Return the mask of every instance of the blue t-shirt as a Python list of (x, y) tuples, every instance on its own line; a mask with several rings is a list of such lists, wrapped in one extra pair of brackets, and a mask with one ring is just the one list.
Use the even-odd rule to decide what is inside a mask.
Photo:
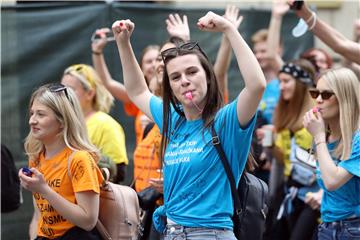
[[(317, 169), (317, 179), (320, 186), (324, 191), (321, 206), (321, 217), (324, 222), (332, 222), (342, 220), (347, 218), (355, 214), (356, 208), (359, 208), (360, 204), (360, 131), (358, 130), (355, 134), (353, 138), (352, 147), (352, 151), (350, 156), (348, 160), (343, 161), (333, 158), (334, 163), (338, 166), (343, 168), (351, 174), (354, 175), (351, 179), (342, 186), (337, 189), (333, 191), (328, 191), (325, 187), (321, 177), (319, 166)], [(329, 143), (328, 146), (330, 153), (336, 148), (337, 142), (333, 143)]]
[(273, 123), (272, 122), (272, 117), (277, 104), (280, 97), (280, 84), (278, 79), (274, 79), (267, 83), (267, 84), (265, 89), (261, 100), (259, 106), (259, 111), (261, 111), (264, 118), (267, 122), (269, 124)]
[[(184, 118), (179, 121), (180, 116), (172, 109), (172, 113), (171, 126), (177, 126), (175, 130), (168, 131), (172, 133), (165, 153), (164, 162), (164, 206), (158, 211), (173, 221), (183, 226), (193, 227), (220, 228), (232, 229), (233, 225), (231, 218), (233, 214), (233, 203), (231, 193), (230, 185), (223, 166), (216, 150), (211, 141), (212, 137), (211, 132), (207, 130), (203, 132), (203, 119), (188, 121)], [(217, 114), (214, 126), (231, 167), (237, 183), (245, 166), (250, 147), (250, 143), (255, 122), (255, 116), (246, 127), (241, 128), (237, 117), (236, 108), (237, 100), (223, 107)], [(162, 100), (156, 97), (152, 97), (150, 103), (151, 114), (162, 132)], [(158, 222), (154, 220), (155, 225)], [(156, 226), (157, 230), (161, 229)]]

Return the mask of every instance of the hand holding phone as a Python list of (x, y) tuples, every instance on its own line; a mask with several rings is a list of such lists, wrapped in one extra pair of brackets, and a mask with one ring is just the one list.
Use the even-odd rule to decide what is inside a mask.
[(29, 168), (25, 167), (23, 167), (22, 170), (23, 174), (29, 177), (32, 177), (33, 173)]

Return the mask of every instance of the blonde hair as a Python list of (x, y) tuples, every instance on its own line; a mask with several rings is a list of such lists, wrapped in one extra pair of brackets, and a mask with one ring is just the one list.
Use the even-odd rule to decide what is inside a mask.
[[(73, 150), (84, 150), (89, 152), (94, 157), (96, 161), (99, 159), (99, 151), (95, 146), (91, 144), (87, 134), (86, 126), (79, 102), (74, 92), (71, 88), (67, 88), (60, 84), (55, 85), (53, 84), (47, 84), (39, 88), (32, 94), (29, 105), (29, 112), (35, 100), (40, 103), (49, 108), (54, 112), (56, 118), (63, 127), (61, 134), (66, 145), (68, 147)], [(44, 150), (44, 146), (42, 142), (34, 138), (32, 132), (30, 131), (25, 140), (24, 148), (30, 160), (36, 161), (34, 162), (38, 164), (38, 158), (41, 152)], [(63, 90), (57, 91), (52, 91), (48, 88), (52, 86), (60, 86), (64, 87)]]
[(92, 104), (93, 108), (97, 111), (101, 111), (109, 114), (110, 109), (114, 102), (114, 98), (111, 94), (105, 87), (102, 83), (99, 76), (93, 67), (85, 64), (76, 64), (69, 67), (64, 71), (64, 75), (68, 74), (74, 77), (79, 80), (85, 91), (89, 91), (91, 89), (95, 90), (95, 96)]
[(351, 153), (351, 147), (352, 143), (353, 135), (360, 127), (360, 95), (359, 80), (352, 70), (345, 68), (338, 68), (326, 72), (319, 78), (324, 80), (332, 91), (333, 91), (337, 99), (339, 107), (339, 118), (341, 134), (341, 138), (339, 143), (335, 150), (334, 154), (338, 159), (345, 160), (349, 158)]

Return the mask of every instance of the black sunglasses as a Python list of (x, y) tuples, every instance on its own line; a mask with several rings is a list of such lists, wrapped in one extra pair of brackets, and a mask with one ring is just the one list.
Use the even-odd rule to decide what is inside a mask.
[(63, 91), (64, 91), (65, 95), (68, 100), (70, 100), (68, 95), (67, 88), (67, 87), (62, 84), (58, 83), (53, 83), (55, 84), (50, 84), (48, 88), (51, 91), (49, 92), (53, 92), (57, 93)]
[(321, 95), (321, 97), (323, 100), (327, 100), (333, 96), (334, 94), (334, 92), (330, 91), (325, 91), (327, 90), (320, 92), (319, 90), (311, 89), (313, 90), (309, 90), (309, 92), (312, 98), (314, 99), (318, 98), (319, 95)]
[(190, 51), (195, 49), (198, 50), (207, 60), (207, 57), (205, 53), (203, 51), (198, 44), (198, 42), (189, 42), (187, 43), (186, 43), (176, 47), (167, 49), (161, 52), (162, 59), (164, 63), (165, 63), (167, 59), (176, 57), (182, 50), (185, 50)]

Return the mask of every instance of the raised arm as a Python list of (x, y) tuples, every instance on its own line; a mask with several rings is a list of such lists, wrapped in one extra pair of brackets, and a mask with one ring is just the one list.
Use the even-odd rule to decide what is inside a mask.
[(170, 14), (167, 20), (166, 21), (167, 31), (171, 37), (172, 36), (178, 37), (186, 42), (190, 40), (190, 31), (188, 23), (188, 20), (186, 15), (183, 15), (183, 16), (182, 20), (179, 14)]
[(209, 12), (203, 17), (199, 19), (198, 24), (201, 30), (210, 31), (223, 32), (229, 40), (235, 54), (241, 74), (242, 74), (245, 84), (244, 88), (240, 93), (238, 97), (237, 110), (238, 119), (241, 126), (245, 126), (249, 122), (256, 112), (264, 90), (266, 85), (265, 77), (253, 53), (240, 34), (231, 22), (220, 16), (212, 12)]
[(284, 62), (279, 54), (281, 30), (282, 20), (284, 15), (289, 9), (289, 5), (283, 0), (274, 0), (273, 2), (272, 11), (269, 29), (267, 41), (267, 52), (268, 56), (271, 61), (272, 65), (275, 69), (277, 71), (279, 71), (282, 66)]
[(143, 74), (139, 65), (137, 61), (130, 42), (130, 37), (135, 27), (134, 23), (128, 19), (114, 22), (112, 28), (117, 44), (119, 52), (120, 59), (123, 71), (124, 84), (127, 91), (128, 95), (133, 103), (146, 115), (153, 120), (152, 114), (151, 114), (149, 102), (152, 95), (148, 88)]
[(100, 39), (94, 41), (91, 46), (92, 48), (92, 58), (93, 64), (95, 69), (99, 75), (104, 85), (113, 96), (124, 103), (130, 102), (130, 98), (128, 96), (126, 92), (125, 86), (121, 83), (113, 79), (109, 71), (103, 54), (103, 50), (107, 43), (106, 34), (111, 30), (108, 28), (97, 29), (97, 33), (100, 35)]
[[(214, 64), (214, 70), (219, 86), (220, 91), (222, 92), (224, 96), (228, 94), (228, 75), (227, 73), (230, 65), (231, 59), (232, 51), (230, 43), (224, 34), (223, 34), (220, 47), (219, 48), (216, 60)], [(243, 19), (243, 16), (239, 16), (239, 8), (232, 5), (227, 5), (224, 17), (228, 20), (234, 25), (236, 29), (238, 29)]]
[[(314, 26), (311, 30), (317, 37), (337, 53), (341, 55), (349, 60), (354, 62), (360, 65), (360, 44), (355, 42), (348, 39), (335, 29), (326, 23), (322, 20), (313, 12), (309, 8), (304, 1), (304, 4), (300, 10), (296, 11), (296, 14), (305, 21), (308, 22), (309, 26)], [(294, 0), (288, 0), (289, 4), (292, 4)]]

